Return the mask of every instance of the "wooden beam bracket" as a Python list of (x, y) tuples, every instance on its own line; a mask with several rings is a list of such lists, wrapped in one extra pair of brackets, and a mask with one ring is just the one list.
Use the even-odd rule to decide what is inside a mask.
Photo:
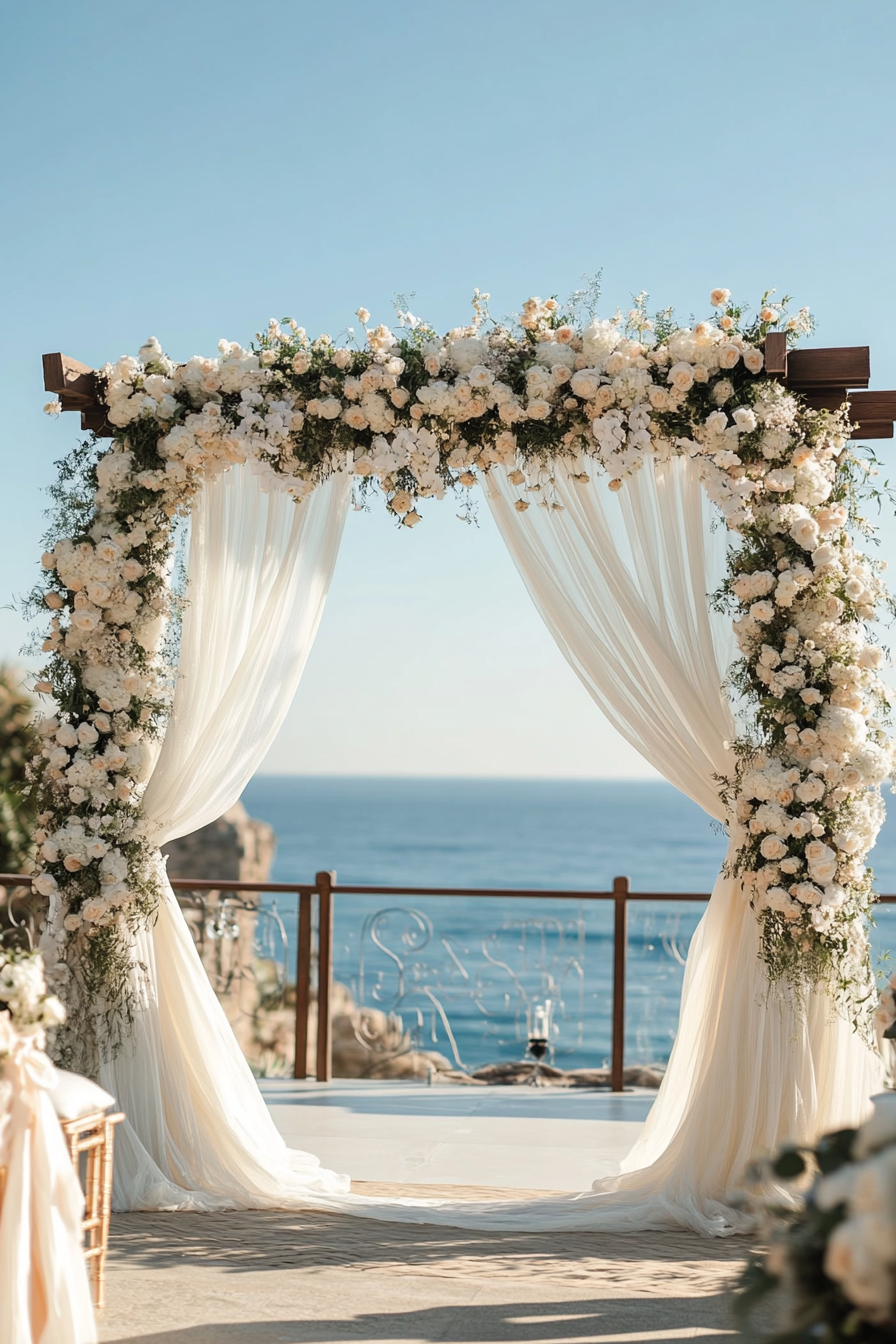
[(764, 343), (764, 368), (766, 373), (771, 376), (782, 376), (786, 382), (788, 367), (787, 333), (781, 332), (769, 332), (766, 336)]
[(100, 437), (112, 437), (113, 431), (106, 418), (107, 410), (99, 395), (96, 370), (59, 352), (43, 354), (44, 387), (47, 391), (58, 394), (63, 411), (81, 411), (81, 429), (93, 431)]

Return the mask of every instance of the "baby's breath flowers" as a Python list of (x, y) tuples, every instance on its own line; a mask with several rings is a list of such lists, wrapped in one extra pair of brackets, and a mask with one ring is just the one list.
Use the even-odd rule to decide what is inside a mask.
[(424, 500), (471, 489), (482, 472), (503, 471), (517, 492), (516, 509), (560, 508), (552, 487), (558, 463), (583, 486), (596, 474), (614, 493), (648, 463), (684, 454), (696, 462), (705, 490), (738, 541), (721, 601), (731, 607), (743, 659), (733, 677), (754, 717), (751, 730), (737, 745), (737, 774), (721, 784), (741, 840), (735, 867), (757, 912), (769, 974), (801, 989), (822, 979), (854, 1004), (866, 994), (868, 954), (862, 918), (871, 896), (864, 861), (883, 816), (878, 786), (892, 769), (892, 751), (882, 725), (886, 704), (867, 627), (885, 593), (877, 570), (855, 550), (859, 469), (842, 415), (811, 410), (763, 372), (763, 339), (773, 329), (794, 339), (813, 328), (811, 316), (765, 294), (753, 319), (720, 287), (709, 296), (713, 315), (687, 328), (667, 310), (648, 314), (646, 293), (638, 294), (627, 314), (603, 319), (552, 298), (529, 297), (512, 326), (491, 321), (487, 293), (474, 292), (471, 321), (442, 335), (401, 306), (395, 330), (358, 307), (363, 342), (310, 336), (294, 319), (272, 320), (249, 348), (223, 339), (215, 356), (171, 362), (156, 339), (103, 369), (100, 381), (114, 438), (107, 452), (88, 447), (63, 467), (62, 514), (42, 560), (47, 577), (35, 597), (50, 616), (40, 688), (55, 695), (59, 709), (42, 723), (43, 750), (33, 772), (41, 803), (37, 889), (50, 903), (44, 941), (52, 974), (71, 1001), (102, 1002), (108, 1017), (128, 1014), (135, 931), (153, 915), (159, 898), (157, 856), (146, 836), (140, 800), (151, 758), (150, 740), (165, 719), (170, 679), (158, 641), (171, 603), (166, 582), (173, 518), (186, 511), (205, 478), (248, 461), (266, 489), (288, 491), (300, 505), (332, 472), (352, 472), (359, 507), (380, 491), (396, 526), (412, 528), (422, 520)]

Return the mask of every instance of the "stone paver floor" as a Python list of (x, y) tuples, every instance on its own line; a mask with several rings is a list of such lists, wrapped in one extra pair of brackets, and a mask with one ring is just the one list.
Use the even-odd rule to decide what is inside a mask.
[[(101, 1317), (101, 1339), (108, 1344), (323, 1344), (333, 1341), (372, 1340), (420, 1344), (430, 1341), (514, 1341), (529, 1344), (552, 1340), (596, 1344), (653, 1344), (689, 1338), (731, 1339), (730, 1290), (749, 1248), (745, 1239), (708, 1240), (683, 1231), (643, 1234), (557, 1233), (496, 1233), (378, 1222), (330, 1214), (263, 1212), (210, 1215), (137, 1213), (114, 1216), (107, 1284), (107, 1305)], [(355, 1183), (358, 1193), (436, 1195), (463, 1198), (525, 1197), (535, 1192), (451, 1187), (402, 1187)]]

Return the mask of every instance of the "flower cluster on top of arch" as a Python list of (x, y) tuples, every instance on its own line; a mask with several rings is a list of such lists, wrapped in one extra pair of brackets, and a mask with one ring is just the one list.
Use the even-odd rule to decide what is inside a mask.
[(59, 518), (43, 562), (49, 581), (35, 596), (53, 611), (40, 690), (54, 696), (59, 710), (42, 723), (44, 749), (33, 770), (41, 802), (37, 888), (50, 902), (43, 943), (55, 978), (69, 998), (125, 1012), (133, 982), (133, 934), (158, 905), (158, 854), (147, 836), (139, 801), (152, 757), (151, 739), (163, 731), (172, 678), (159, 645), (171, 601), (167, 580), (173, 523), (208, 476), (248, 461), (268, 488), (288, 490), (299, 503), (334, 471), (352, 471), (361, 501), (379, 489), (397, 523), (411, 527), (421, 520), (420, 501), (471, 488), (482, 471), (502, 470), (518, 491), (516, 508), (560, 508), (551, 484), (560, 466), (584, 487), (594, 474), (616, 491), (648, 461), (683, 453), (696, 460), (705, 488), (739, 542), (731, 548), (728, 579), (716, 600), (731, 611), (742, 656), (731, 677), (751, 713), (732, 779), (719, 783), (742, 835), (735, 867), (758, 914), (769, 975), (800, 987), (823, 980), (854, 1005), (867, 997), (870, 971), (864, 920), (872, 895), (865, 860), (884, 816), (879, 786), (892, 770), (893, 753), (882, 722), (888, 706), (868, 625), (886, 594), (876, 569), (855, 547), (865, 466), (849, 449), (846, 415), (811, 409), (763, 371), (762, 340), (770, 330), (787, 330), (794, 340), (812, 325), (806, 309), (791, 317), (766, 295), (752, 320), (722, 289), (710, 295), (715, 314), (691, 328), (677, 325), (669, 310), (649, 318), (643, 294), (626, 317), (581, 319), (552, 300), (528, 299), (514, 327), (493, 323), (477, 291), (472, 323), (442, 336), (404, 312), (397, 329), (366, 327), (363, 345), (335, 345), (326, 334), (312, 341), (294, 321), (272, 322), (250, 349), (222, 340), (217, 357), (170, 362), (156, 339), (102, 370), (102, 389), (114, 435), (111, 447), (85, 446), (63, 468)]

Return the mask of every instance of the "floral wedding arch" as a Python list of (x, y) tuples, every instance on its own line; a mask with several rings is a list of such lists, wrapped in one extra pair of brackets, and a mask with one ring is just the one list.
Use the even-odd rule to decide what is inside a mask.
[[(53, 611), (39, 690), (54, 697), (59, 710), (40, 725), (44, 747), (33, 768), (40, 804), (36, 889), (50, 904), (42, 942), (52, 977), (69, 1006), (70, 1030), (57, 1042), (61, 1058), (85, 1064), (85, 1044), (114, 1069), (114, 1048), (133, 1033), (148, 965), (138, 951), (166, 899), (156, 831), (146, 821), (146, 785), (179, 692), (171, 657), (173, 530), (222, 475), (236, 466), (263, 491), (292, 497), (301, 512), (336, 481), (362, 505), (379, 493), (398, 526), (415, 527), (429, 498), (482, 485), (516, 561), (557, 641), (593, 694), (665, 773), (729, 825), (730, 844), (724, 883), (751, 920), (752, 956), (763, 972), (745, 1013), (773, 986), (762, 1011), (782, 1013), (781, 1042), (800, 1020), (859, 1039), (870, 1026), (874, 989), (865, 922), (873, 897), (866, 859), (884, 817), (880, 786), (893, 770), (895, 750), (886, 732), (887, 699), (869, 626), (887, 596), (877, 565), (859, 551), (869, 463), (851, 447), (848, 411), (813, 406), (764, 369), (769, 336), (792, 345), (812, 326), (807, 309), (792, 316), (767, 293), (754, 317), (715, 289), (712, 317), (685, 328), (667, 311), (649, 317), (643, 294), (626, 317), (599, 320), (579, 305), (529, 299), (512, 327), (491, 322), (486, 295), (474, 294), (474, 321), (443, 336), (405, 311), (394, 331), (358, 311), (364, 342), (311, 339), (294, 321), (272, 322), (249, 349), (222, 340), (218, 356), (173, 364), (155, 339), (100, 372), (99, 389), (113, 444), (93, 439), (64, 464), (37, 603)], [(603, 624), (615, 602), (631, 629), (630, 584), (644, 597), (631, 645), (658, 668), (667, 657), (661, 631), (676, 621), (696, 665), (663, 670), (651, 692)], [(722, 581), (708, 600), (699, 554), (708, 513), (725, 522), (730, 542)], [(708, 633), (712, 611), (731, 619), (739, 651), (722, 688)], [(618, 570), (601, 498), (624, 510), (635, 535), (625, 572)], [(687, 783), (689, 742), (699, 742), (705, 714), (719, 740), (697, 752), (700, 785)], [(861, 1043), (860, 1084), (873, 1084), (870, 1050)], [(676, 1102), (675, 1134), (696, 1097)], [(676, 676), (686, 707), (668, 710)], [(651, 548), (662, 531), (664, 578)], [(586, 595), (561, 618), (578, 584)], [(688, 609), (670, 613), (673, 588)], [(651, 1161), (671, 1145), (653, 1141)], [(769, 1147), (782, 1135), (760, 1132)]]

